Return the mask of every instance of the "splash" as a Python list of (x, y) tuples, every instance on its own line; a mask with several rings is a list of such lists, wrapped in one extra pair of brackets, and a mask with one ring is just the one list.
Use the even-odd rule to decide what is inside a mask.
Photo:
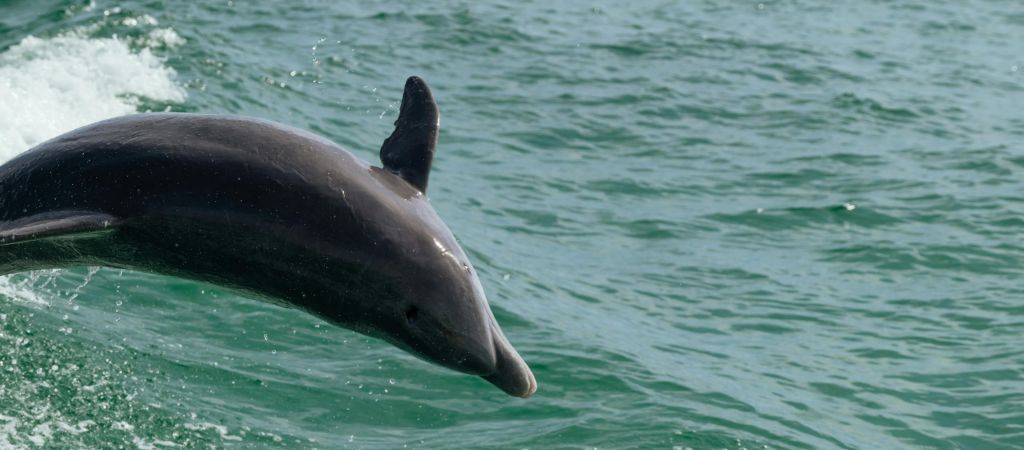
[[(51, 38), (26, 37), (0, 55), (0, 163), (45, 140), (76, 128), (99, 120), (135, 112), (141, 99), (176, 103), (185, 101), (186, 92), (174, 82), (175, 72), (146, 47), (134, 51), (125, 40), (115, 38), (90, 38), (80, 31), (67, 33)], [(163, 29), (146, 41), (147, 45), (168, 47), (180, 44), (184, 41), (169, 29)]]

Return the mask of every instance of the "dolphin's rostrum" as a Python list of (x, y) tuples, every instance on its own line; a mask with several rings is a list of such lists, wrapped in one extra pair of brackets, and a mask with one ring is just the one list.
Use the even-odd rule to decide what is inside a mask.
[(480, 376), (513, 396), (528, 397), (537, 389), (533, 374), (503, 334), (490, 309), (470, 261), (424, 195), (438, 134), (439, 115), (433, 96), (423, 80), (412, 76), (407, 82), (395, 130), (380, 149), (383, 168), (372, 167), (325, 138), (294, 128), (252, 118), (173, 113), (141, 114), (107, 120), (69, 132), (25, 152), (0, 167), (0, 273), (72, 266), (105, 266), (147, 271), (215, 283), (308, 311), (338, 325), (385, 340), (424, 359), (459, 371)]

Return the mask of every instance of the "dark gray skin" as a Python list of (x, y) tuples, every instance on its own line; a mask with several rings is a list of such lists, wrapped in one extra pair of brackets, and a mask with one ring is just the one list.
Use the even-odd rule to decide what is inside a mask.
[(537, 384), (528, 366), (509, 343), (494, 318), (472, 265), (425, 195), (439, 124), (438, 110), (428, 87), (420, 78), (408, 79), (396, 128), (381, 148), (382, 168), (372, 167), (333, 143), (310, 133), (267, 121), (249, 118), (184, 114), (144, 114), (111, 119), (69, 132), (38, 146), (0, 166), (0, 273), (73, 266), (105, 266), (145, 271), (205, 281), (248, 292), (283, 305), (304, 309), (334, 324), (383, 339), (426, 360), (486, 379), (512, 396), (529, 397)]

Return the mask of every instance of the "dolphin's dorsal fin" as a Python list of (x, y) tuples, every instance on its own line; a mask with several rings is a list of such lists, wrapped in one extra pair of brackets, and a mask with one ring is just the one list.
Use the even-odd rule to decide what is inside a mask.
[(426, 193), (427, 184), (438, 135), (440, 117), (436, 103), (428, 86), (421, 78), (412, 76), (406, 82), (399, 115), (395, 122), (395, 130), (384, 142), (379, 152), (384, 168), (398, 175), (421, 192)]
[(75, 239), (113, 231), (120, 225), (121, 220), (114, 216), (102, 213), (85, 211), (51, 211), (4, 223), (0, 223), (0, 245), (6, 245), (22, 243), (38, 239), (57, 238)]

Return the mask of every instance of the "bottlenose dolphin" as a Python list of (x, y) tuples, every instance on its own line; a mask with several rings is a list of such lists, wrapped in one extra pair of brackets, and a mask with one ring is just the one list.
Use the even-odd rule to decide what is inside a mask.
[(473, 266), (425, 195), (439, 128), (439, 111), (424, 80), (411, 76), (406, 85), (394, 131), (380, 149), (382, 168), (372, 167), (329, 140), (295, 128), (254, 118), (175, 113), (140, 114), (110, 119), (69, 132), (37, 146), (0, 166), (0, 273), (73, 266), (106, 266), (158, 273), (214, 283), (316, 314), (328, 322), (385, 340), (421, 358), (461, 372), (480, 376), (513, 396), (528, 397), (536, 391), (535, 377), (497, 325)]

